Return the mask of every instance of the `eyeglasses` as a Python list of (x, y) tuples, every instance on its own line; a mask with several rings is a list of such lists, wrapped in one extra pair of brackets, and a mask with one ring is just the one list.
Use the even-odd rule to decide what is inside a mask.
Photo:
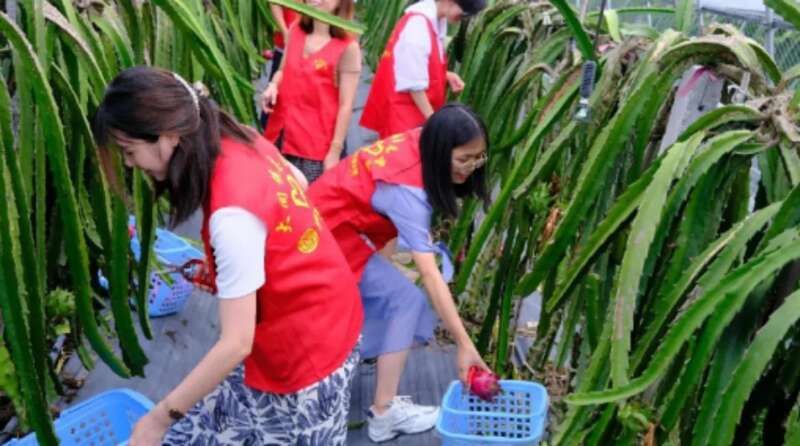
[(476, 159), (465, 162), (461, 162), (456, 160), (454, 162), (455, 167), (462, 171), (467, 172), (471, 172), (485, 165), (488, 160), (488, 156), (486, 152), (484, 152)]

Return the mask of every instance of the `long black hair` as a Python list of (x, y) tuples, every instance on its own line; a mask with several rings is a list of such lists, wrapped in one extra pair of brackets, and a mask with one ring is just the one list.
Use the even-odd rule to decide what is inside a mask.
[[(115, 77), (106, 89), (104, 97), (92, 120), (93, 131), (97, 144), (103, 149), (114, 143), (114, 132), (121, 132), (129, 137), (155, 143), (162, 134), (179, 134), (180, 140), (169, 162), (167, 178), (156, 184), (158, 194), (167, 192), (171, 206), (170, 223), (174, 225), (186, 220), (193, 212), (204, 204), (209, 194), (210, 180), (215, 160), (219, 153), (221, 136), (231, 137), (246, 143), (251, 143), (255, 135), (254, 131), (238, 123), (235, 118), (220, 109), (214, 101), (199, 92), (192, 93), (192, 87), (173, 73), (163, 69), (141, 66), (125, 70)], [(115, 178), (112, 170), (104, 163), (110, 178)]]
[(486, 0), (454, 0), (459, 5), (466, 16), (474, 16), (486, 7)]
[(456, 217), (458, 213), (456, 198), (473, 195), (487, 203), (488, 199), (485, 182), (485, 165), (475, 169), (463, 184), (454, 184), (452, 180), (452, 154), (454, 149), (478, 138), (482, 137), (488, 150), (489, 139), (485, 124), (477, 114), (468, 106), (457, 103), (451, 103), (446, 105), (432, 115), (424, 125), (420, 139), (420, 149), (424, 186), (429, 202), (435, 210), (447, 217)]

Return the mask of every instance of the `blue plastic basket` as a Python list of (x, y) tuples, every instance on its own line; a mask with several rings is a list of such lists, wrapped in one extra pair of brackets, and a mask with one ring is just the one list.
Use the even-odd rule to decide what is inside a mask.
[[(149, 315), (155, 317), (169, 315), (180, 311), (192, 293), (194, 288), (180, 273), (169, 273), (172, 284), (168, 283), (162, 276), (155, 272), (150, 275)], [(192, 259), (204, 259), (203, 253), (182, 238), (169, 231), (156, 228), (156, 237), (153, 249), (158, 262), (166, 266), (180, 266)], [(134, 236), (131, 240), (131, 248), (136, 259), (140, 257), (141, 247), (138, 237)]]
[[(169, 282), (156, 271), (150, 274), (150, 289), (148, 298), (149, 306), (148, 314), (152, 317), (165, 316), (179, 312), (193, 292), (194, 286), (179, 273), (175, 272), (164, 274), (170, 277)], [(157, 261), (165, 267), (180, 266), (192, 259), (204, 259), (204, 254), (184, 239), (169, 231), (157, 228), (153, 250)], [(131, 239), (131, 249), (137, 262), (141, 254), (141, 243), (135, 234)], [(107, 280), (98, 272), (99, 280), (102, 285), (107, 288)], [(135, 225), (135, 221), (132, 216), (129, 221), (129, 225)]]
[(465, 393), (460, 380), (451, 383), (444, 397), (440, 414), (436, 427), (444, 446), (499, 445), (538, 445), (543, 435), (547, 419), (548, 397), (545, 387), (533, 382), (510, 380), (501, 380), (500, 385), (504, 391), (491, 402), (486, 402), (471, 394)]
[[(133, 427), (138, 420), (153, 407), (153, 402), (141, 394), (128, 389), (117, 389), (100, 394), (71, 408), (64, 410), (59, 418), (55, 422), (55, 429), (61, 446), (116, 446), (125, 444), (129, 438)], [(34, 434), (30, 434), (20, 439), (10, 441), (5, 445), (14, 446), (28, 446), (39, 445)]]

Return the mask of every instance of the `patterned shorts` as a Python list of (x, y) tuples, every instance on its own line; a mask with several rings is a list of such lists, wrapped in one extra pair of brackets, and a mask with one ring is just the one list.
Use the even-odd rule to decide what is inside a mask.
[[(291, 163), (302, 172), (310, 184), (320, 177), (325, 171), (323, 161), (317, 161), (283, 153), (281, 150), (282, 155)], [(275, 143), (276, 147), (282, 149), (283, 143), (283, 132), (282, 130)], [(347, 144), (345, 143), (340, 158), (343, 159), (347, 156)]]
[(342, 366), (324, 379), (296, 393), (285, 395), (262, 392), (245, 385), (243, 379), (243, 365), (239, 366), (212, 392), (190, 410), (184, 419), (172, 426), (161, 444), (172, 446), (261, 445), (336, 446), (345, 444), (347, 432), (347, 415), (349, 411), (351, 381), (360, 359), (357, 346)]
[(283, 154), (285, 158), (302, 172), (310, 184), (320, 177), (324, 171), (324, 165), (323, 161), (319, 161), (308, 159), (286, 154)]

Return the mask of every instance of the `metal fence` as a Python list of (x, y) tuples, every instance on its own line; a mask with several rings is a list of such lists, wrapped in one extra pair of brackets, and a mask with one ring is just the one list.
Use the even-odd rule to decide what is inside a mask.
[[(762, 13), (736, 7), (736, 0), (729, 0), (725, 6), (709, 5), (702, 1), (696, 1), (695, 22), (694, 33), (698, 33), (703, 28), (712, 23), (721, 23), (734, 25), (746, 35), (759, 42), (773, 56), (780, 68), (787, 69), (800, 63), (800, 30), (796, 29), (769, 11)], [(620, 20), (624, 23), (650, 26), (660, 31), (674, 26), (674, 14), (620, 14)], [(656, 7), (663, 8), (674, 8), (677, 0), (607, 0), (606, 8), (618, 10), (626, 8)], [(589, 0), (588, 11), (599, 11), (602, 0)], [(575, 7), (580, 10), (585, 0), (574, 0)]]

